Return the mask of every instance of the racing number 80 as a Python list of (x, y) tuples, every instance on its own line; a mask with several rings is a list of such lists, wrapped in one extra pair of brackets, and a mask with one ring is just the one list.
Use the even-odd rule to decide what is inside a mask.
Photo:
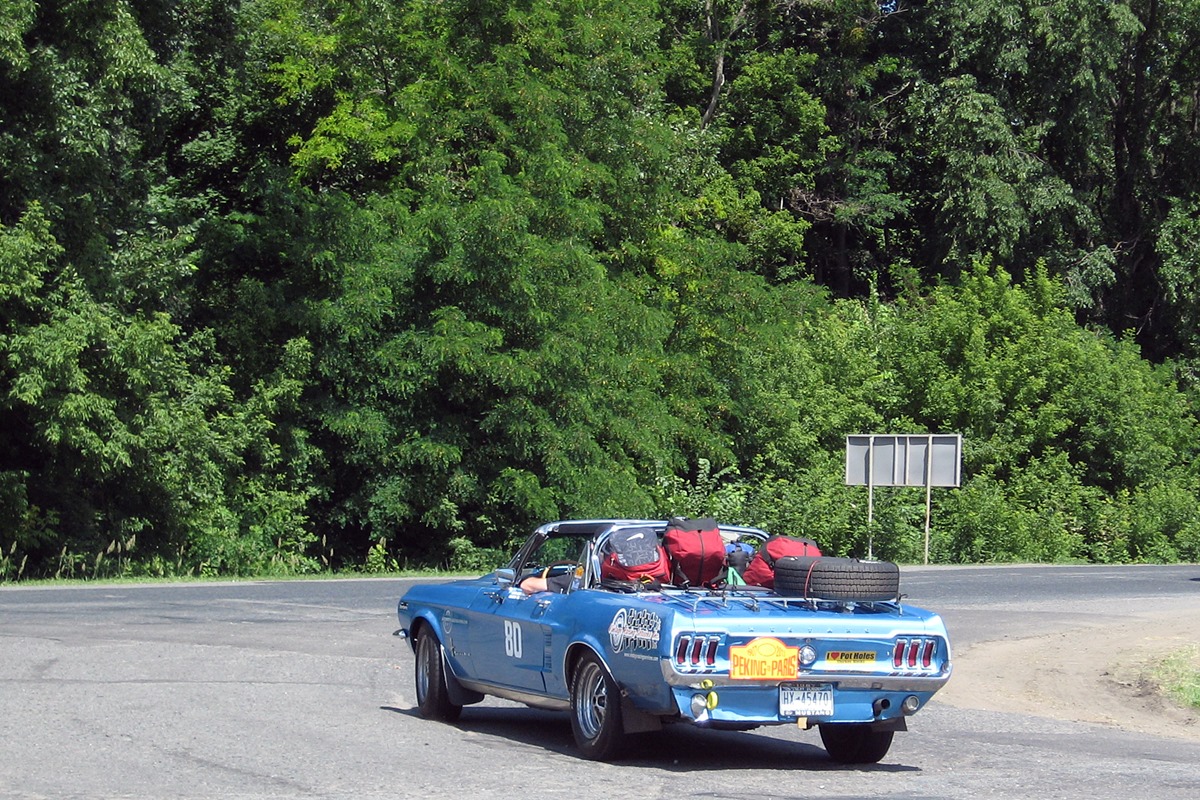
[(522, 657), (522, 632), (519, 623), (507, 620), (504, 623), (505, 652), (506, 656), (518, 659)]

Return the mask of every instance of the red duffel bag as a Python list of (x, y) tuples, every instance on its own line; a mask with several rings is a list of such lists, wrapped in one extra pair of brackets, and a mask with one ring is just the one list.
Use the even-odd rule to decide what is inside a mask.
[(688, 519), (674, 518), (668, 523), (663, 542), (672, 565), (672, 584), (683, 587), (712, 587), (724, 577), (726, 550), (716, 522), (711, 518)]
[(815, 541), (805, 538), (792, 537), (784, 535), (771, 535), (760, 547), (742, 576), (746, 583), (774, 589), (774, 569), (776, 561), (780, 558), (791, 556), (822, 556), (821, 552)]

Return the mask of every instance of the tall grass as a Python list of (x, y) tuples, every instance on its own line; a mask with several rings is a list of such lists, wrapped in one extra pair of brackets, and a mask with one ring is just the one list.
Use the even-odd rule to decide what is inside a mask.
[(1200, 645), (1192, 645), (1170, 653), (1154, 671), (1153, 676), (1155, 681), (1166, 695), (1187, 708), (1200, 709)]

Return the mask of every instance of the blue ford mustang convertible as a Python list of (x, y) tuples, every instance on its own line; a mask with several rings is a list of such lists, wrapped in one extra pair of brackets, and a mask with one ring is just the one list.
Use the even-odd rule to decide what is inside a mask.
[(628, 569), (616, 578), (608, 567), (620, 561), (617, 543), (636, 540), (641, 547), (660, 548), (672, 522), (657, 520), (587, 520), (549, 523), (538, 528), (505, 567), (477, 579), (412, 586), (398, 602), (399, 635), (407, 638), (416, 656), (416, 697), (422, 716), (453, 722), (465, 707), (491, 694), (539, 708), (569, 711), (577, 747), (585, 757), (606, 761), (619, 755), (629, 734), (653, 731), (673, 722), (740, 730), (783, 724), (817, 728), (830, 758), (843, 763), (876, 763), (886, 755), (895, 732), (906, 730), (905, 718), (919, 711), (951, 675), (950, 649), (946, 629), (939, 615), (901, 603), (895, 564), (815, 556), (779, 558), (770, 587), (743, 583), (733, 553), (765, 553), (769, 534), (756, 528), (713, 524), (721, 539), (708, 541), (705, 559), (721, 561), (720, 576), (691, 582), (682, 570), (630, 579)]

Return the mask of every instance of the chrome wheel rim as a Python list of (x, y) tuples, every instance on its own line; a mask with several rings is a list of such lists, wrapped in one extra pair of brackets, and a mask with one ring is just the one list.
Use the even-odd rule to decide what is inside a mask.
[(588, 664), (580, 676), (577, 688), (577, 719), (581, 730), (587, 739), (595, 739), (602, 729), (607, 711), (608, 697), (603, 672), (596, 664)]
[(418, 698), (418, 702), (423, 702), (428, 695), (430, 684), (430, 660), (434, 652), (434, 648), (426, 635), (419, 640), (418, 648), (420, 652), (416, 673), (416, 686)]

